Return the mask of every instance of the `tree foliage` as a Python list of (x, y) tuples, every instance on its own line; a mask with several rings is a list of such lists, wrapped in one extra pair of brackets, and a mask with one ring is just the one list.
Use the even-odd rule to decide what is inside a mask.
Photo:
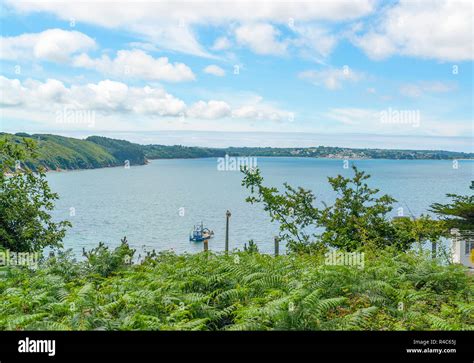
[(320, 240), (327, 245), (346, 250), (354, 250), (370, 243), (380, 247), (395, 243), (393, 229), (387, 215), (393, 209), (392, 204), (397, 200), (387, 195), (377, 196), (379, 190), (370, 188), (366, 182), (371, 176), (353, 166), (354, 176), (350, 178), (345, 178), (340, 175), (328, 178), (331, 187), (338, 195), (333, 205), (327, 206), (321, 210), (318, 222), (325, 229)]
[(263, 178), (259, 170), (242, 169), (245, 175), (241, 184), (249, 189), (250, 195), (246, 200), (250, 203), (261, 203), (273, 221), (278, 221), (280, 230), (280, 237), (284, 240), (291, 251), (323, 250), (328, 247), (351, 251), (367, 246), (377, 247), (394, 246), (401, 250), (407, 250), (415, 242), (422, 242), (426, 240), (437, 241), (442, 233), (436, 221), (424, 216), (417, 220), (411, 220), (394, 222), (388, 217), (393, 208), (392, 204), (397, 200), (387, 195), (378, 196), (379, 190), (369, 187), (366, 181), (371, 177), (353, 165), (354, 176), (347, 178), (340, 175), (327, 178), (336, 196), (335, 202), (330, 205), (323, 202), (321, 208), (315, 205), (316, 199), (312, 191), (300, 187), (296, 189), (285, 182), (284, 186), (285, 190), (281, 194), (276, 187), (268, 187), (263, 184)]
[[(456, 228), (463, 231), (474, 231), (474, 194), (465, 196), (454, 194), (447, 194), (446, 197), (451, 198), (451, 202), (446, 204), (438, 203), (431, 204), (431, 211), (435, 213), (444, 220), (448, 228)], [(470, 189), (474, 189), (474, 183), (470, 187)]]
[(0, 158), (1, 162), (0, 185), (0, 247), (17, 252), (41, 251), (45, 246), (61, 247), (61, 242), (70, 223), (66, 221), (55, 223), (50, 214), (54, 207), (54, 201), (58, 198), (57, 194), (52, 192), (45, 178), (45, 171), (40, 167), (35, 173), (23, 163), (24, 159), (35, 157), (36, 145), (32, 139), (26, 139), (21, 142), (16, 142), (8, 138), (1, 138), (0, 143)]

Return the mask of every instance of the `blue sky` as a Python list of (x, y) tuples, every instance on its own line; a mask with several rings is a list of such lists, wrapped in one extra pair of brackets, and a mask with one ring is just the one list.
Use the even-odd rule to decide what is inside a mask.
[[(0, 52), (1, 126), (4, 131), (48, 132), (66, 135), (121, 134), (133, 135), (134, 141), (149, 142), (168, 142), (161, 135), (180, 134), (179, 141), (184, 144), (195, 144), (194, 132), (206, 145), (245, 144), (231, 133), (246, 133), (253, 141), (261, 139), (261, 145), (280, 146), (283, 138), (274, 133), (296, 133), (286, 139), (285, 146), (303, 146), (323, 140), (328, 144), (343, 146), (448, 149), (472, 151), (473, 121), (473, 5), (471, 1), (377, 1), (373, 0), (296, 2), (238, 1), (151, 2), (103, 1), (88, 2), (44, 2), (2, 1), (1, 6), (2, 35)], [(220, 137), (202, 137), (203, 131)]]

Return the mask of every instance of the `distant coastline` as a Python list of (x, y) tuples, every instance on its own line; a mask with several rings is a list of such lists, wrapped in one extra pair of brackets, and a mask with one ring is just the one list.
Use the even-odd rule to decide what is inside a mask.
[(424, 150), (353, 148), (333, 147), (326, 146), (281, 148), (267, 147), (237, 147), (217, 148), (175, 145), (171, 146), (150, 144), (151, 145), (143, 145), (127, 141), (98, 136), (91, 136), (84, 139), (80, 139), (48, 134), (32, 134), (20, 133), (14, 134), (0, 133), (0, 137), (11, 138), (20, 144), (25, 137), (37, 141), (39, 154), (36, 161), (28, 161), (24, 164), (33, 169), (37, 169), (40, 165), (48, 171), (63, 171), (125, 166), (146, 165), (149, 160), (164, 159), (190, 159), (223, 157), (227, 155), (237, 157), (242, 156), (265, 157), (295, 157), (329, 159), (342, 160), (346, 159), (351, 160), (381, 159), (394, 160), (474, 160), (474, 153), (439, 150)]

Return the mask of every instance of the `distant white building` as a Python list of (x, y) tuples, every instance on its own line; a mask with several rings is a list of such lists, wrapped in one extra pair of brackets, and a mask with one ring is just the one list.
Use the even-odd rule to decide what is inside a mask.
[(464, 232), (460, 233), (460, 231), (456, 229), (452, 229), (451, 231), (452, 237), (452, 250), (453, 262), (462, 264), (474, 270), (474, 232)]

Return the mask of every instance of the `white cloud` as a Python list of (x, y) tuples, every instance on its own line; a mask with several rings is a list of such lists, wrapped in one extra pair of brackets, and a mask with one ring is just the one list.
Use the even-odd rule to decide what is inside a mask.
[[(126, 0), (111, 6), (111, 1), (99, 0), (95, 2), (73, 2), (65, 6), (61, 1), (51, 1), (7, 0), (7, 7), (22, 14), (39, 13), (51, 14), (62, 20), (76, 19), (76, 23), (86, 23), (129, 32), (143, 41), (154, 45), (159, 48), (216, 59), (198, 40), (196, 29), (201, 25), (225, 27), (229, 30), (241, 27), (240, 41), (261, 54), (284, 54), (290, 44), (301, 48), (305, 56), (326, 57), (334, 48), (342, 34), (332, 34), (320, 26), (322, 22), (329, 27), (331, 23), (359, 19), (373, 13), (377, 7), (381, 12), (376, 16), (347, 26), (355, 34), (351, 38), (354, 43), (365, 51), (371, 58), (379, 60), (397, 54), (414, 57), (436, 59), (444, 61), (464, 61), (474, 59), (474, 46), (472, 40), (472, 25), (473, 9), (471, 0), (435, 0), (428, 6), (425, 0), (402, 0), (379, 7), (375, 0), (361, 0), (353, 2), (342, 0), (316, 2), (304, 1), (293, 2), (262, 0), (253, 2), (247, 1), (225, 1), (225, 5), (217, 7), (214, 1), (159, 1), (132, 3)], [(15, 37), (6, 37), (5, 48), (2, 52), (6, 57), (18, 59), (27, 53), (39, 58), (62, 62), (78, 50), (83, 51), (81, 43), (86, 41), (85, 48), (93, 44), (93, 40), (78, 32), (50, 29), (64, 34), (52, 35), (33, 50), (36, 41), (33, 34), (26, 34)], [(281, 26), (288, 27), (289, 19), (294, 19), (294, 39), (279, 40), (277, 28)], [(227, 49), (231, 46), (230, 40), (224, 36), (217, 39), (210, 49), (217, 52)], [(245, 31), (250, 24), (259, 25), (263, 33), (253, 40), (250, 33)], [(70, 40), (71, 34), (81, 35), (86, 38)]]
[(374, 8), (374, 0), (360, 0), (353, 2), (342, 0), (324, 1), (317, 3), (306, 1), (298, 1), (293, 3), (285, 1), (263, 0), (252, 1), (238, 0), (217, 2), (213, 1), (188, 1), (184, 0), (136, 2), (132, 0), (122, 0), (119, 6), (112, 6), (116, 1), (99, 0), (85, 4), (78, 2), (74, 2), (66, 6), (60, 1), (44, 1), (32, 2), (28, 0), (8, 0), (9, 5), (22, 12), (49, 12), (68, 20), (73, 14), (77, 12), (76, 20), (92, 22), (104, 26), (115, 27), (125, 23), (130, 23), (162, 19), (164, 14), (173, 19), (183, 19), (185, 24), (198, 24), (206, 21), (212, 23), (222, 23), (231, 20), (246, 21), (269, 20), (287, 22), (290, 17), (304, 21), (319, 19), (324, 20), (346, 20), (359, 18), (372, 12)]
[(308, 81), (313, 84), (319, 86), (323, 86), (330, 90), (336, 90), (342, 87), (342, 82), (349, 81), (356, 82), (365, 77), (362, 73), (353, 70), (348, 67), (346, 68), (344, 67), (340, 69), (338, 68), (329, 68), (318, 71), (314, 70), (310, 70), (299, 73), (298, 76), (301, 79)]
[[(468, 120), (445, 120), (436, 118), (424, 110), (393, 107), (382, 109), (346, 108), (332, 108), (322, 116), (326, 119), (333, 120), (337, 122), (332, 128), (335, 132), (347, 132), (386, 135), (407, 135), (430, 136), (443, 136), (447, 137), (458, 136), (464, 136), (472, 134), (472, 127)], [(393, 119), (386, 121), (387, 115)]]
[[(289, 17), (302, 21), (319, 20), (330, 20), (337, 21), (355, 19), (366, 15), (372, 12), (374, 8), (374, 0), (359, 0), (351, 3), (346, 0), (337, 0), (317, 2), (302, 1), (294, 2), (267, 0), (252, 1), (224, 0), (218, 3), (222, 6), (217, 6), (215, 1), (185, 1), (187, 0), (136, 2), (123, 0), (118, 3), (113, 1), (101, 0), (87, 3), (73, 2), (66, 7), (61, 1), (42, 1), (32, 2), (28, 0), (10, 0), (6, 2), (15, 9), (22, 12), (48, 12), (66, 20), (73, 18), (77, 21), (92, 23), (107, 27), (117, 27), (129, 24), (149, 24), (153, 22), (171, 19), (178, 24), (181, 19), (184, 25), (195, 24), (223, 24), (232, 21), (275, 21), (287, 24)], [(109, 6), (113, 2), (117, 6)]]
[(311, 25), (297, 25), (292, 28), (298, 36), (293, 42), (294, 45), (302, 49), (303, 55), (313, 58), (319, 59), (321, 57), (325, 58), (330, 54), (336, 45), (337, 41), (336, 36), (332, 35), (325, 29), (319, 26)]
[(13, 79), (11, 80), (0, 75), (0, 89), (2, 90), (2, 94), (0, 98), (0, 101), (3, 106), (11, 106), (20, 105), (22, 102), (22, 95), (25, 91), (25, 90), (21, 83), (18, 79)]
[(354, 40), (354, 43), (365, 51), (369, 57), (375, 60), (381, 60), (395, 53), (396, 47), (389, 37), (379, 34), (373, 32), (369, 32), (363, 36)]
[(281, 121), (285, 120), (289, 120), (290, 116), (290, 112), (282, 111), (276, 109), (260, 108), (254, 105), (246, 105), (236, 109), (232, 112), (232, 116), (235, 118), (245, 119), (262, 120)]
[(115, 58), (111, 60), (106, 54), (99, 58), (92, 59), (84, 53), (74, 59), (73, 66), (93, 69), (105, 74), (126, 77), (132, 77), (147, 80), (152, 80), (174, 82), (178, 82), (195, 80), (195, 76), (190, 68), (186, 65), (182, 63), (170, 63), (167, 57), (154, 58), (141, 50), (119, 50)]
[(184, 102), (161, 89), (157, 89), (146, 86), (142, 89), (138, 88), (131, 88), (132, 97), (140, 98), (144, 97), (133, 106), (133, 111), (140, 114), (148, 114), (164, 116), (181, 116), (185, 111), (186, 106)]
[(67, 31), (59, 29), (50, 29), (39, 33), (29, 33), (16, 36), (6, 37), (0, 37), (0, 43), (1, 47), (0, 58), (10, 60), (18, 60), (35, 58), (36, 59), (63, 63), (68, 61), (71, 55), (83, 51), (96, 47), (96, 43), (93, 39), (82, 33), (75, 31)]
[(206, 67), (205, 66), (204, 71), (205, 73), (215, 75), (213, 76), (223, 77), (225, 74), (225, 70), (220, 67), (216, 65), (210, 65)]
[(472, 39), (472, 23), (473, 13), (472, 0), (439, 0), (428, 3), (422, 0), (402, 0), (381, 13), (377, 23), (374, 28), (361, 36), (354, 37), (353, 41), (366, 52), (368, 56), (376, 60), (383, 59), (395, 54), (424, 58), (436, 59), (444, 61), (464, 61), (474, 59), (474, 47)]
[(274, 122), (289, 121), (290, 117), (294, 116), (292, 113), (281, 109), (269, 103), (263, 101), (262, 97), (258, 96), (246, 100), (233, 105), (224, 101), (211, 100), (207, 102), (203, 101), (198, 101), (188, 108), (186, 115), (191, 118), (198, 119), (211, 119), (215, 120), (220, 119), (230, 118), (249, 121), (267, 121)]
[(279, 108), (272, 104), (264, 101), (262, 97), (258, 96), (251, 97), (247, 97), (234, 104), (222, 101), (211, 100), (207, 102), (203, 101), (196, 102), (192, 106), (188, 108), (187, 115), (188, 117), (198, 119), (216, 119), (231, 118), (246, 121), (266, 121), (275, 122), (290, 121), (294, 117), (293, 113)]
[(351, 3), (346, 0), (337, 0), (317, 2), (302, 1), (292, 2), (267, 0), (253, 1), (241, 1), (229, 0), (220, 2), (218, 7), (214, 1), (154, 1), (144, 2), (120, 1), (119, 3), (101, 0), (90, 2), (72, 2), (65, 5), (61, 2), (7, 0), (8, 5), (18, 12), (25, 13), (33, 13), (40, 12), (52, 14), (63, 20), (75, 19), (77, 23), (83, 23), (92, 24), (108, 28), (126, 30), (138, 35), (143, 39), (158, 45), (159, 47), (205, 57), (212, 57), (197, 40), (193, 27), (201, 25), (226, 25), (236, 22), (245, 23), (272, 22), (286, 25), (290, 17), (302, 22), (321, 20), (340, 21), (359, 18), (372, 12), (374, 8), (374, 0), (359, 0)]
[(405, 96), (410, 97), (416, 98), (421, 96), (426, 93), (444, 93), (452, 91), (456, 89), (456, 84), (437, 81), (431, 82), (423, 82), (404, 84), (400, 87), (400, 93)]
[(63, 83), (57, 80), (53, 79), (49, 79), (44, 83), (38, 85), (37, 89), (37, 93), (35, 96), (42, 100), (42, 99), (46, 100), (50, 100), (56, 102), (62, 102), (63, 98), (67, 91), (67, 90)]
[[(293, 2), (266, 0), (251, 1), (243, 0), (222, 0), (217, 7), (215, 1), (164, 1), (134, 2), (127, 0), (116, 2), (109, 0), (99, 0), (92, 2), (71, 2), (66, 6), (60, 1), (41, 1), (33, 2), (26, 0), (7, 0), (7, 7), (21, 14), (38, 13), (46, 13), (67, 21), (73, 19), (78, 23), (92, 24), (107, 28), (130, 32), (145, 42), (153, 44), (160, 48), (210, 58), (217, 58), (200, 43), (196, 34), (196, 28), (203, 25), (220, 27), (226, 26), (232, 29), (235, 24), (269, 23), (287, 26), (289, 19), (294, 19), (300, 24), (316, 21), (344, 21), (356, 19), (372, 13), (375, 8), (375, 0), (360, 0), (353, 2), (345, 0), (335, 0), (318, 2), (302, 1)], [(229, 39), (222, 37), (216, 40), (210, 50), (219, 51), (227, 49), (231, 46)]]
[(261, 23), (256, 24), (248, 24), (238, 27), (235, 31), (236, 40), (241, 44), (249, 47), (254, 53), (265, 55), (281, 55), (286, 53), (288, 43), (277, 40), (280, 34), (278, 30), (274, 28), (271, 24)]
[(34, 112), (38, 111), (53, 112), (66, 106), (81, 110), (94, 110), (108, 112), (146, 114), (165, 116), (176, 116), (185, 111), (185, 103), (162, 89), (147, 87), (130, 87), (123, 83), (109, 80), (104, 80), (95, 84), (91, 83), (84, 85), (73, 85), (67, 88), (61, 81), (50, 79), (44, 82), (28, 79), (22, 83), (16, 79), (9, 79), (0, 75), (0, 88), (4, 97), (0, 98), (1, 105), (9, 107), (17, 107)]
[(234, 118), (252, 121), (258, 120), (267, 121), (281, 121), (289, 118), (290, 113), (264, 102), (260, 96), (232, 107), (228, 102), (218, 100), (200, 101), (188, 106), (180, 99), (170, 94), (161, 88), (143, 87), (130, 87), (124, 83), (110, 80), (104, 80), (97, 83), (90, 83), (82, 85), (72, 85), (68, 87), (58, 80), (50, 79), (44, 82), (28, 79), (22, 82), (17, 79), (10, 79), (0, 75), (0, 91), (2, 95), (0, 99), (0, 104), (4, 110), (15, 110), (21, 113), (22, 117), (30, 117), (37, 119), (42, 113), (46, 121), (51, 122), (51, 114), (67, 107), (76, 110), (93, 110), (105, 115), (136, 115), (168, 117), (181, 117), (185, 115), (191, 119), (202, 120), (216, 120), (228, 118)]
[(76, 99), (83, 104), (87, 108), (103, 110), (125, 110), (133, 108), (134, 106), (128, 98), (129, 94), (129, 87), (123, 83), (109, 80), (105, 80), (95, 84), (89, 84), (84, 87), (74, 87), (72, 91), (77, 97)]
[(152, 43), (157, 44), (160, 48), (207, 58), (217, 58), (208, 52), (199, 42), (193, 29), (185, 23), (181, 23), (183, 19), (177, 19), (175, 20), (168, 18), (157, 19), (151, 23), (137, 23), (127, 24), (132, 30), (142, 36), (148, 41)]
[(262, 97), (258, 96), (250, 100), (239, 106), (234, 108), (232, 112), (232, 117), (238, 119), (257, 120), (264, 121), (266, 120), (279, 122), (286, 121), (292, 121), (294, 117), (293, 113), (279, 108), (271, 104), (263, 102)]
[(209, 119), (218, 119), (226, 117), (231, 114), (231, 108), (226, 102), (220, 101), (211, 100), (207, 102), (200, 101), (191, 106), (188, 111), (187, 115), (193, 118), (202, 119), (200, 118)]
[(231, 47), (231, 43), (229, 39), (226, 37), (220, 37), (216, 39), (212, 47), (212, 49), (217, 51), (221, 50), (225, 50), (230, 48)]

